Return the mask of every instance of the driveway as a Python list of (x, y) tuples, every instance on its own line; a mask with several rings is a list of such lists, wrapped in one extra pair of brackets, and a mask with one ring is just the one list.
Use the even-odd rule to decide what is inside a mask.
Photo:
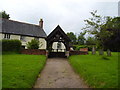
[(76, 74), (70, 65), (67, 59), (63, 58), (51, 58), (49, 59), (48, 59), (46, 64), (43, 70), (39, 76), (34, 86), (34, 88), (88, 88), (88, 86), (84, 84), (83, 80), (79, 77), (80, 76)]

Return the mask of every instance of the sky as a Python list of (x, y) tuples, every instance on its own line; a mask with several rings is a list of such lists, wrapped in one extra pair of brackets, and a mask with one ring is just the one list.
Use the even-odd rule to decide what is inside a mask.
[(94, 10), (97, 10), (99, 15), (106, 16), (111, 16), (113, 17), (118, 16), (118, 1), (120, 1), (120, 0), (0, 0), (0, 11), (4, 11), (5, 10), (9, 15), (10, 13), (10, 19), (17, 21), (24, 22), (32, 24), (39, 24), (39, 20), (42, 18), (44, 22), (44, 27), (43, 25), (44, 31), (45, 31), (47, 35), (58, 25), (60, 25), (63, 30), (67, 33), (68, 32), (75, 32), (73, 33), (78, 34), (83, 30), (81, 30), (84, 26), (85, 28), (85, 24), (84, 20), (90, 18), (91, 16), (90, 12)]

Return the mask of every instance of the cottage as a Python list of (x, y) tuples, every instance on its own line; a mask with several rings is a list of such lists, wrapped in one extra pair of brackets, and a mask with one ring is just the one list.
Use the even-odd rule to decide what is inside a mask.
[(0, 18), (0, 37), (1, 37), (0, 39), (17, 39), (21, 41), (22, 43), (22, 47), (26, 49), (27, 49), (27, 48), (26, 44), (33, 39), (39, 40), (40, 41), (40, 45), (39, 49), (46, 49), (46, 40), (45, 40), (47, 36), (43, 28), (43, 20), (41, 19), (40, 18), (39, 25), (35, 25), (21, 22), (11, 20), (5, 19)]

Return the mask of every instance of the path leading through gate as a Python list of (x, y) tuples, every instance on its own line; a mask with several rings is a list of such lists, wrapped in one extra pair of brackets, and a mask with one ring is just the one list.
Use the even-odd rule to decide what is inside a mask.
[(43, 70), (39, 76), (34, 86), (34, 88), (88, 88), (88, 86), (84, 84), (83, 80), (79, 77), (80, 76), (76, 74), (70, 65), (67, 59), (65, 58), (50, 58), (50, 59), (48, 58), (47, 62)]

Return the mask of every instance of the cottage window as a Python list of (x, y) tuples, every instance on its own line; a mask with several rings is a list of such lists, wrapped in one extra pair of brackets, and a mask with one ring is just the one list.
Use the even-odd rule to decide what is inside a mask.
[(4, 39), (10, 39), (10, 34), (4, 34)]
[(25, 36), (20, 36), (20, 40), (25, 41)]

